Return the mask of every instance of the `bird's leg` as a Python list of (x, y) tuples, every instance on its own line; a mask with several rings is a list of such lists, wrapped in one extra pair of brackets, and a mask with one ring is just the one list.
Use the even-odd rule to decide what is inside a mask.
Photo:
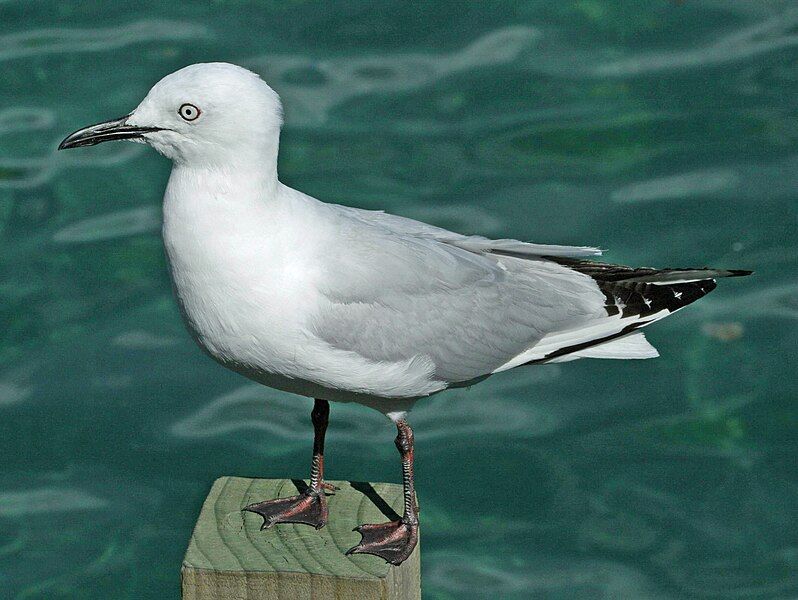
[(309, 486), (298, 495), (292, 497), (269, 500), (249, 505), (243, 509), (263, 516), (264, 522), (261, 529), (266, 529), (277, 523), (299, 523), (311, 525), (318, 529), (326, 524), (328, 517), (328, 510), (324, 490), (336, 488), (323, 482), (323, 468), (324, 440), (329, 418), (329, 403), (325, 400), (316, 399), (311, 415), (314, 428), (314, 440), (310, 482)]
[(398, 434), (394, 442), (400, 452), (402, 463), (404, 506), (403, 516), (397, 521), (378, 524), (364, 524), (354, 529), (362, 535), (361, 543), (348, 550), (346, 554), (363, 553), (376, 555), (395, 565), (399, 565), (411, 555), (418, 541), (418, 509), (415, 498), (413, 464), (414, 458), (414, 438), (412, 430), (406, 420), (402, 419), (397, 421)]

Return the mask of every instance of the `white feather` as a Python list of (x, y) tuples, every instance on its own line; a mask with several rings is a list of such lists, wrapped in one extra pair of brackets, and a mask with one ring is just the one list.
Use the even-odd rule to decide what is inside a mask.
[(617, 359), (645, 359), (659, 357), (659, 352), (647, 340), (642, 332), (638, 332), (613, 340), (547, 361), (551, 363), (560, 363), (582, 358)]

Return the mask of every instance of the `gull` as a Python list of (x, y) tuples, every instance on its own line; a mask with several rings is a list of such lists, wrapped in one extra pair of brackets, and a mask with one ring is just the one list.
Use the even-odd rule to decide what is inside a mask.
[(407, 416), (416, 401), (447, 389), (468, 386), (511, 368), (588, 358), (643, 359), (659, 355), (640, 330), (694, 302), (716, 288), (715, 278), (745, 275), (750, 271), (701, 268), (677, 269), (634, 268), (596, 261), (597, 248), (539, 244), (461, 234), (400, 216), (321, 202), (280, 182), (276, 168), (283, 113), (279, 96), (257, 74), (224, 62), (186, 66), (159, 81), (130, 115), (77, 130), (62, 141), (58, 149), (77, 148), (115, 139), (147, 143), (174, 163), (163, 198), (163, 238), (172, 282), (183, 320), (199, 347), (224, 366), (266, 386), (315, 399), (311, 415), (314, 437), (309, 486), (294, 497), (260, 501), (243, 509), (263, 516), (263, 530), (278, 523), (304, 523), (321, 529), (328, 520), (323, 455), (331, 401), (359, 403), (384, 413), (398, 428), (395, 443), (401, 457), (404, 509), (400, 520), (356, 527), (363, 539), (346, 553), (370, 553), (397, 565), (408, 558), (417, 544), (419, 521), (414, 482), (414, 436)]

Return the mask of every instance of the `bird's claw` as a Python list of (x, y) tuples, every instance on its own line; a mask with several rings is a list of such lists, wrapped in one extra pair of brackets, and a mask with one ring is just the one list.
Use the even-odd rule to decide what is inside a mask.
[(260, 530), (269, 528), (278, 523), (295, 523), (311, 525), (317, 529), (321, 528), (327, 523), (328, 511), (325, 494), (317, 491), (309, 490), (298, 495), (286, 498), (280, 498), (251, 504), (242, 509), (260, 515), (264, 520)]
[(361, 542), (347, 551), (346, 555), (358, 553), (375, 555), (394, 565), (399, 565), (411, 555), (418, 541), (418, 525), (399, 520), (380, 524), (367, 524), (359, 526), (353, 529), (362, 535)]
[(335, 492), (340, 490), (341, 488), (332, 484), (326, 482), (322, 482), (321, 485), (324, 491), (330, 493), (328, 494), (334, 495)]

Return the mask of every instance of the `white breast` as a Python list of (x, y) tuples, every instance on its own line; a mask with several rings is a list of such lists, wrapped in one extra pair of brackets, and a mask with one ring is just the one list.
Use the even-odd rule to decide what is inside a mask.
[(226, 365), (244, 364), (269, 372), (286, 372), (291, 370), (291, 354), (303, 335), (303, 322), (313, 301), (306, 292), (313, 286), (306, 280), (313, 272), (303, 264), (303, 251), (285, 252), (292, 233), (282, 222), (285, 212), (261, 197), (256, 187), (233, 189), (223, 173), (217, 178), (201, 177), (188, 169), (174, 168), (164, 199), (164, 242), (176, 295), (187, 326), (201, 347), (218, 360)]
[[(414, 398), (438, 391), (445, 385), (430, 380), (431, 367), (422, 361), (373, 362), (353, 352), (335, 348), (314, 334), (313, 321), (320, 314), (319, 308), (327, 301), (317, 288), (335, 233), (335, 226), (320, 203), (278, 183), (271, 192), (242, 176), (230, 177), (223, 173), (213, 178), (175, 166), (164, 199), (164, 241), (175, 291), (185, 322), (201, 348), (222, 364), (268, 386), (300, 394), (332, 400), (357, 401), (390, 411), (394, 405), (385, 398)], [(249, 188), (241, 187), (241, 181), (248, 181)], [(234, 190), (230, 181), (239, 182)]]

